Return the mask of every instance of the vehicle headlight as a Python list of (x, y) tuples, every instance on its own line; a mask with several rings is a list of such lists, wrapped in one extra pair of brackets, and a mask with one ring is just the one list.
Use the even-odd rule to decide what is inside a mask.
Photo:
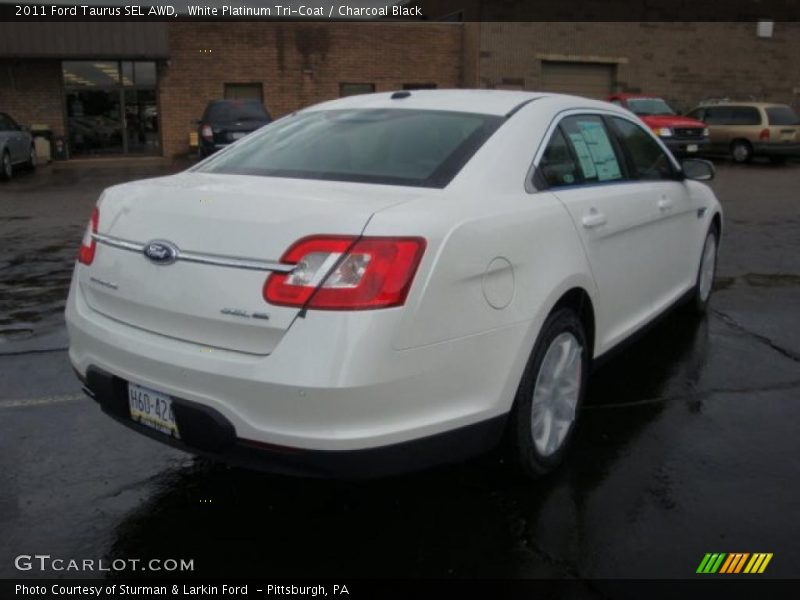
[(660, 128), (653, 128), (653, 132), (660, 137), (671, 137), (673, 134), (671, 129), (669, 128), (664, 127)]

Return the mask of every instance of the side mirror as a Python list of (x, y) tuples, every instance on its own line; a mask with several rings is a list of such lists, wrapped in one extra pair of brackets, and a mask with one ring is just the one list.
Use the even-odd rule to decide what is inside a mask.
[(686, 179), (701, 181), (705, 181), (712, 180), (715, 175), (715, 168), (711, 162), (703, 159), (689, 158), (681, 161), (682, 170)]

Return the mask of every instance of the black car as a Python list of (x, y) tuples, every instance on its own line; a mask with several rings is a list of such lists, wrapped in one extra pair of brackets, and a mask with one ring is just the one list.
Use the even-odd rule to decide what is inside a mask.
[(198, 134), (198, 145), (200, 157), (205, 157), (263, 126), (269, 123), (272, 119), (260, 100), (254, 99), (225, 99), (223, 100), (213, 100), (209, 102), (199, 123)]

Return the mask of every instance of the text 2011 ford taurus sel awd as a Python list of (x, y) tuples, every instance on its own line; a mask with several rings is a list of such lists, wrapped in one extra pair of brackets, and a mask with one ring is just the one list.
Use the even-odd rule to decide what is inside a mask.
[(710, 179), (714, 169), (705, 161), (687, 160), (681, 166), (636, 116), (610, 104), (570, 96), (498, 91), (417, 91), (357, 96), (321, 104), (280, 119), (183, 173), (111, 187), (99, 198), (81, 246), (66, 311), (72, 363), (91, 394), (107, 413), (141, 433), (198, 453), (278, 472), (366, 477), (451, 461), (488, 450), (506, 434), (523, 469), (532, 476), (548, 472), (560, 461), (571, 438), (592, 362), (681, 300), (702, 312), (711, 292), (721, 228), (721, 207), (707, 186), (691, 179)]

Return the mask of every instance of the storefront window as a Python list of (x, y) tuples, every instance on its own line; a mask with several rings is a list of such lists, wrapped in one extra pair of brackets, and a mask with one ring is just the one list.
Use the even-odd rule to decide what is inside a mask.
[(156, 87), (157, 71), (155, 62), (109, 61), (64, 61), (63, 72), (70, 151), (74, 156), (132, 153), (158, 153), (160, 148), (158, 109)]

